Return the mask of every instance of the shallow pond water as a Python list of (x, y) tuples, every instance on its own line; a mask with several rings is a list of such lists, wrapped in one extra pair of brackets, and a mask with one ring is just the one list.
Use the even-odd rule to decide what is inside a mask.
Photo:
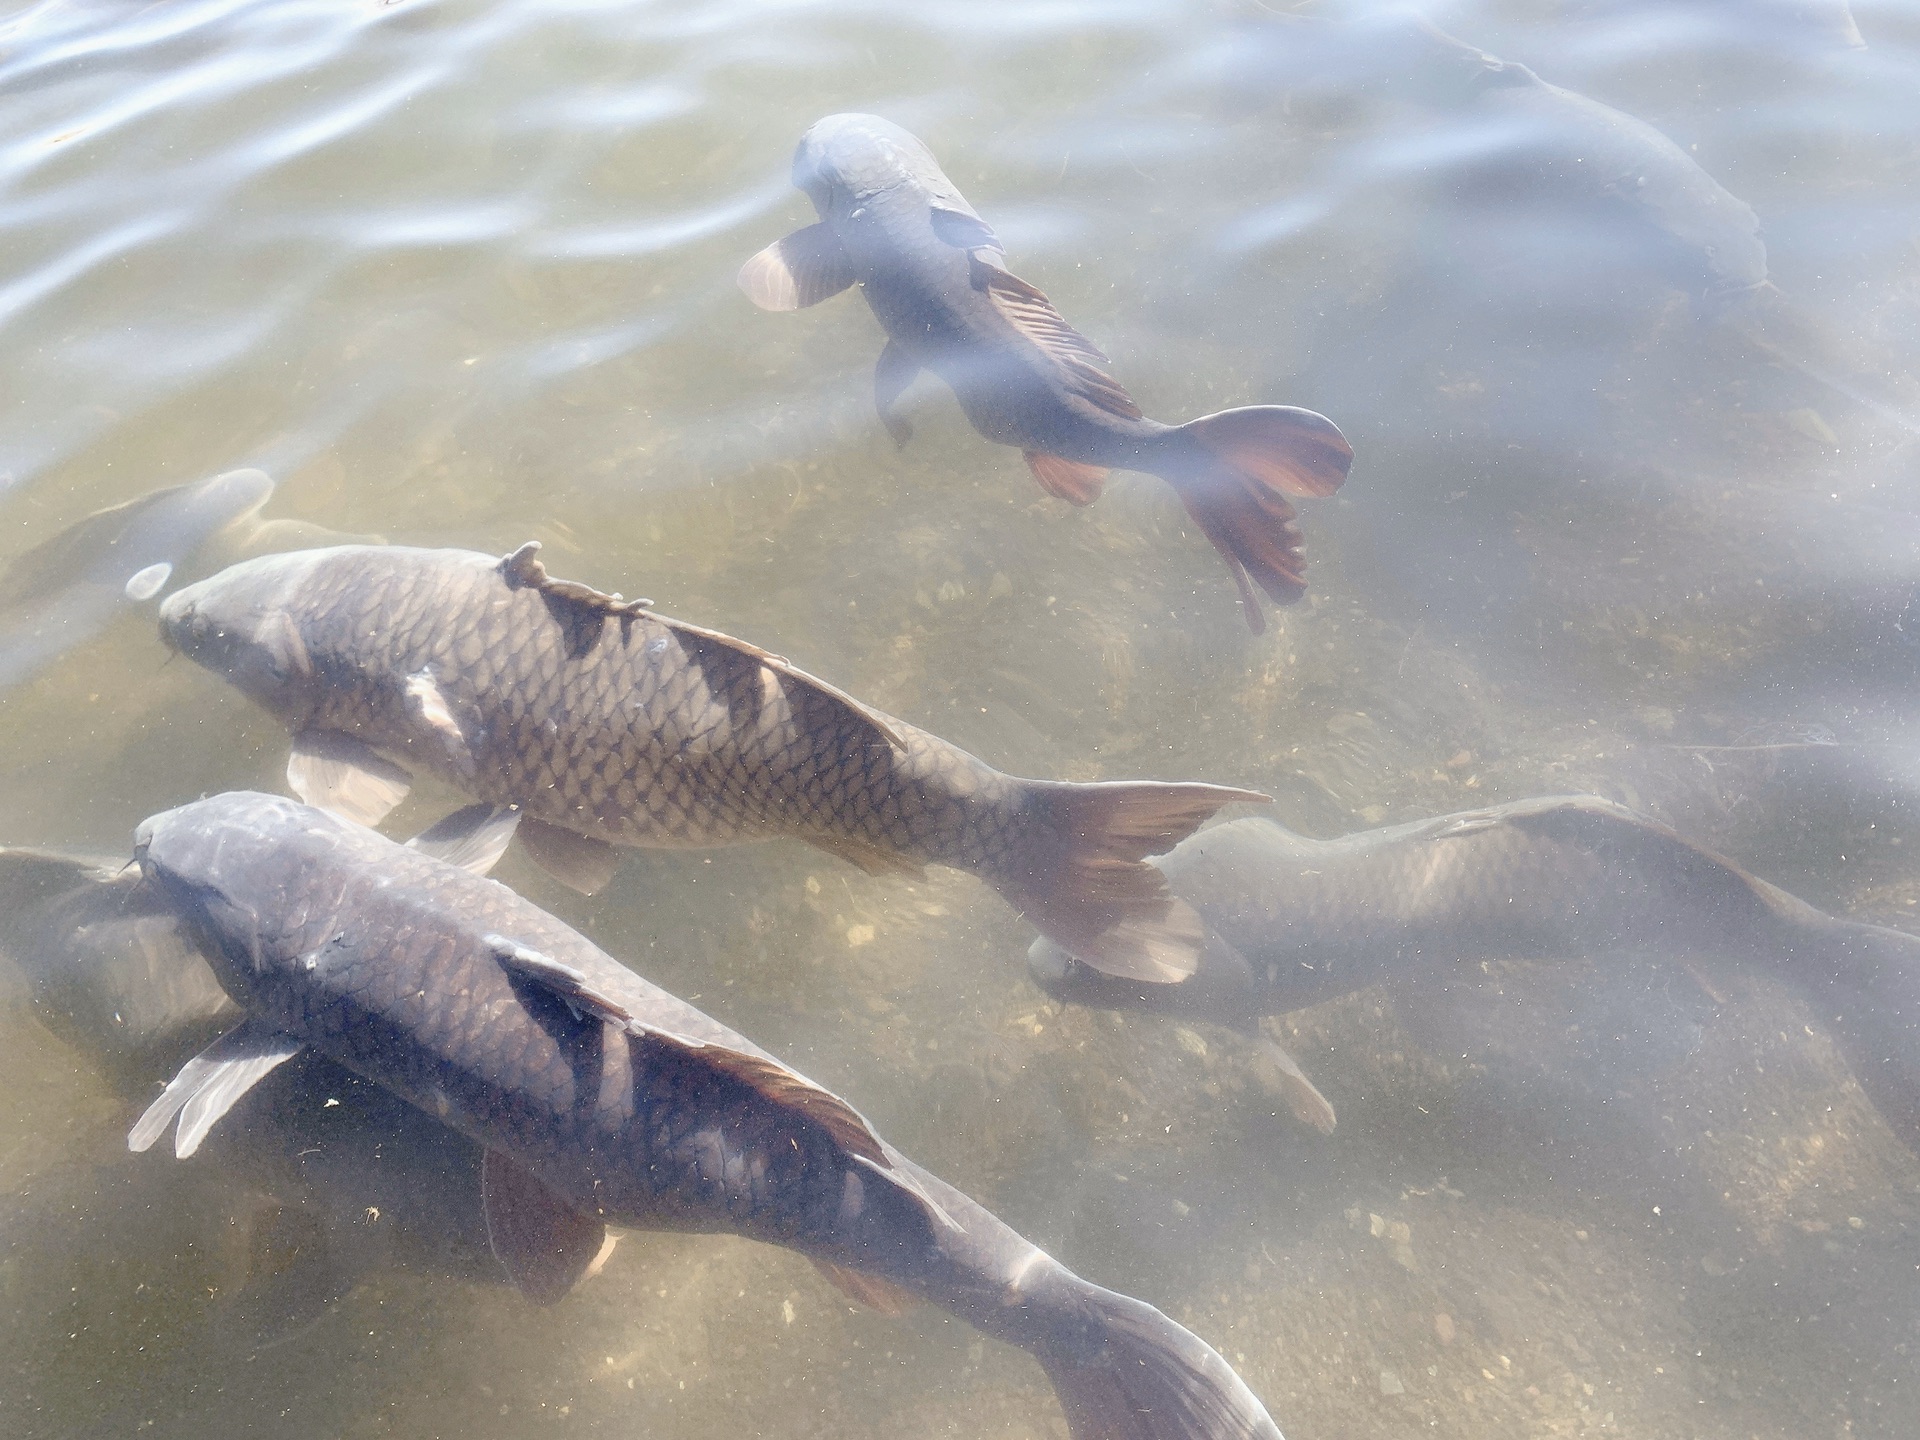
[[(1197, 778), (1266, 790), (1285, 824), (1322, 836), (1532, 795), (1591, 791), (1642, 809), (1827, 910), (1915, 928), (1920, 547), (1920, 12), (1895, 0), (1840, 6), (1761, 0), (1483, 0), (1427, 12), (1449, 34), (1653, 125), (1760, 216), (1770, 288), (1727, 299), (1598, 200), (1543, 129), (1465, 105), (1382, 28), (1383, 8), (1133, 0), (1021, 3), (46, 0), (0, 18), (0, 561), (108, 504), (248, 465), (279, 482), (265, 513), (335, 533), (504, 551), (539, 538), (551, 569), (755, 640), (1014, 773), (1062, 778)], [(1232, 1032), (1056, 1006), (1026, 979), (1027, 926), (970, 877), (880, 878), (790, 845), (631, 858), (606, 893), (584, 901), (511, 854), (499, 874), (644, 972), (852, 1099), (892, 1141), (1098, 1282), (1155, 1302), (1226, 1354), (1292, 1436), (1896, 1437), (1920, 1433), (1920, 1164), (1877, 1116), (1807, 1006), (1759, 979), (1501, 971), (1463, 1015), (1372, 990), (1270, 1023), (1340, 1112), (1331, 1137), (1295, 1124)], [(443, 1253), (393, 1244), (369, 1206), (364, 1274), (276, 1345), (237, 1318), (277, 1196), (272, 1168), (124, 1151), (147, 1086), (48, 1034), (8, 990), (0, 1046), (0, 1430), (11, 1436), (1064, 1435), (1040, 1369), (929, 1310), (896, 1321), (855, 1309), (797, 1256), (729, 1238), (630, 1235), (578, 1294), (544, 1311)], [(1031, 280), (1104, 349), (1147, 413), (1172, 421), (1239, 403), (1294, 402), (1337, 419), (1357, 453), (1339, 496), (1301, 505), (1312, 591), (1250, 636), (1223, 569), (1160, 481), (1120, 474), (1090, 510), (1048, 498), (929, 381), (912, 391), (913, 441), (897, 452), (870, 408), (878, 327), (852, 296), (792, 316), (756, 312), (732, 281), (744, 257), (813, 216), (786, 171), (804, 126), (838, 109), (879, 111), (925, 138)], [(204, 792), (279, 785), (283, 732), (212, 677), (167, 655), (134, 607), (0, 700), (0, 840), (123, 855), (141, 817)], [(424, 785), (387, 828), (405, 835), (455, 801)]]

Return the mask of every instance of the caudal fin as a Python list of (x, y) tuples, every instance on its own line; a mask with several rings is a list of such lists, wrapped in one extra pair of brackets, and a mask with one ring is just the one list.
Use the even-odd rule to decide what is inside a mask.
[(1146, 1303), (1079, 1281), (1072, 1302), (1073, 1318), (1059, 1326), (1060, 1340), (1035, 1347), (1034, 1354), (1050, 1377), (1075, 1440), (1282, 1440), (1281, 1433), (1259, 1400), (1219, 1354), (1200, 1339)]
[(1268, 802), (1270, 797), (1254, 792), (1204, 784), (1145, 782), (1082, 784), (1031, 781), (1026, 802), (1023, 831), (1014, 859), (991, 877), (1008, 900), (1048, 936), (1083, 962), (1111, 975), (1155, 983), (1173, 983), (1195, 972), (1205, 935), (1199, 918), (1189, 905), (1173, 896), (1159, 870), (1145, 862), (1146, 856), (1167, 852), (1226, 804)]
[(1296, 602), (1305, 591), (1305, 564), (1294, 509), (1285, 496), (1323, 497), (1336, 491), (1347, 478), (1353, 450), (1333, 422), (1315, 412), (1287, 406), (1255, 406), (1225, 411), (1192, 420), (1172, 433), (1170, 454), (1177, 456), (1161, 474), (1175, 488), (1189, 514), (1218, 549), (1236, 580), (1249, 627), (1258, 634), (1266, 624), (1254, 583), (1278, 604)]

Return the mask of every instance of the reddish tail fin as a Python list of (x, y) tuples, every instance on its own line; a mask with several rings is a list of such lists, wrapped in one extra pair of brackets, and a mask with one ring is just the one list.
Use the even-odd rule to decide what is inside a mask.
[(1037, 1346), (1034, 1352), (1053, 1383), (1074, 1440), (1282, 1440), (1281, 1433), (1256, 1396), (1212, 1347), (1149, 1305), (1074, 1279), (1081, 1292), (1073, 1297), (1074, 1323), (1061, 1325), (1065, 1343)]
[(1145, 856), (1166, 852), (1226, 804), (1269, 801), (1263, 794), (1209, 785), (1148, 782), (1077, 784), (1030, 781), (1024, 830), (1015, 861), (993, 878), (1004, 895), (1048, 936), (1087, 964), (1112, 975), (1158, 983), (1175, 982), (1194, 972), (1205, 933), (1196, 912), (1172, 895), (1160, 871), (1145, 863)]
[(1320, 497), (1332, 494), (1346, 480), (1353, 452), (1335, 424), (1313, 411), (1283, 406), (1261, 406), (1224, 411), (1190, 421), (1173, 433), (1182, 438), (1183, 461), (1168, 467), (1164, 476), (1176, 489), (1190, 515), (1219, 550), (1236, 580), (1249, 625), (1257, 633), (1264, 629), (1264, 617), (1248, 576), (1278, 604), (1295, 602), (1305, 592), (1304, 563), (1294, 510), (1285, 495)]

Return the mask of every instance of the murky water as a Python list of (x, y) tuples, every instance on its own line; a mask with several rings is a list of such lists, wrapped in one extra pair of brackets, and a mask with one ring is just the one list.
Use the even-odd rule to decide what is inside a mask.
[[(1723, 308), (1573, 186), (1528, 180), (1530, 133), (1436, 94), (1352, 4), (1334, 41), (1254, 3), (258, 3), (47, 0), (0, 23), (0, 559), (111, 502), (249, 464), (279, 479), (267, 513), (350, 534), (501, 550), (540, 538), (552, 568), (758, 641), (1013, 772), (1068, 778), (1200, 778), (1267, 789), (1286, 823), (1321, 836), (1528, 795), (1591, 790), (1657, 815), (1824, 908), (1910, 928), (1920, 893), (1912, 696), (1920, 654), (1920, 388), (1920, 13), (1894, 0), (1855, 3), (1863, 50), (1836, 46), (1828, 6), (1747, 0), (1489, 0), (1430, 12), (1453, 35), (1654, 124), (1760, 215), (1776, 292)], [(1292, 1436), (1896, 1437), (1920, 1432), (1920, 1163), (1891, 1136), (1804, 1005), (1759, 980), (1610, 1009), (1606, 973), (1568, 995), (1525, 982), (1473, 1025), (1369, 991), (1278, 1026), (1341, 1117), (1333, 1137), (1303, 1132), (1256, 1080), (1247, 1041), (1163, 1020), (1059, 1010), (1025, 979), (1026, 927), (971, 878), (875, 879), (799, 846), (633, 859), (604, 896), (582, 901), (511, 855), (500, 874), (645, 972), (852, 1098), (892, 1140), (1098, 1282), (1151, 1299), (1226, 1353)], [(1038, 1367), (928, 1311), (899, 1322), (856, 1311), (796, 1256), (730, 1239), (632, 1235), (578, 1294), (543, 1312), (366, 1210), (367, 1271), (311, 1325), (265, 1349), (234, 1318), (278, 1184), (271, 1166), (124, 1152), (146, 1086), (48, 1035), (15, 1004), (0, 1047), (0, 1429), (13, 1436), (1065, 1433)], [(925, 137), (1031, 279), (1106, 350), (1147, 413), (1170, 420), (1255, 400), (1313, 405), (1342, 423), (1358, 457), (1339, 498), (1303, 506), (1313, 594), (1251, 638), (1215, 558), (1159, 481), (1120, 475), (1090, 511), (1049, 500), (930, 383), (913, 392), (914, 441), (897, 455), (869, 406), (878, 328), (851, 297), (791, 316), (755, 312), (732, 285), (743, 257), (812, 216), (785, 171), (805, 124), (841, 109), (879, 110)], [(285, 735), (129, 616), (0, 700), (0, 839), (120, 854), (143, 815), (206, 791), (277, 785)], [(404, 834), (451, 803), (425, 786), (388, 827)]]

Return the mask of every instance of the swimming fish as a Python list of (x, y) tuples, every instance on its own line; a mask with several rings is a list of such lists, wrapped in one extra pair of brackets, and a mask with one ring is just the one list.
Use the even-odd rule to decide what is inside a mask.
[(490, 804), (521, 806), (518, 834), (534, 860), (588, 894), (612, 875), (617, 845), (681, 849), (792, 836), (877, 873), (915, 871), (929, 861), (971, 870), (1088, 962), (1125, 975), (1176, 980), (1197, 963), (1199, 922), (1142, 857), (1168, 848), (1227, 803), (1265, 800), (1253, 792), (1199, 784), (1046, 782), (1009, 777), (935, 736), (881, 714), (761, 648), (547, 574), (532, 543), (501, 559), (459, 550), (350, 546), (256, 558), (172, 594), (161, 609), (162, 636), (176, 649), (231, 681), (281, 719), (295, 735), (288, 783), (300, 797), (371, 825), (406, 793), (412, 770), (428, 771)]
[(54, 659), (101, 632), (121, 610), (152, 599), (164, 589), (175, 569), (217, 533), (254, 517), (273, 491), (274, 482), (260, 470), (242, 468), (191, 484), (167, 487), (93, 514), (16, 558), (0, 578), (0, 687), (22, 683)]
[(1495, 207), (1520, 195), (1530, 207), (1548, 201), (1595, 207), (1601, 215), (1623, 220), (1656, 242), (1657, 260), (1674, 280), (1706, 303), (1717, 305), (1759, 288), (1768, 278), (1767, 253), (1753, 208), (1720, 185), (1691, 155), (1649, 123), (1577, 92), (1546, 82), (1525, 65), (1498, 59), (1415, 18), (1406, 22), (1425, 51), (1429, 85), (1489, 123), (1479, 147), (1453, 160), (1438, 177), (1464, 204)]
[(1085, 1282), (959, 1192), (895, 1152), (852, 1107), (712, 1019), (635, 975), (568, 927), (498, 884), (340, 818), (280, 797), (238, 792), (193, 803), (146, 820), (135, 833), (135, 860), (206, 941), (218, 977), (248, 1017), (180, 1071), (129, 1134), (133, 1150), (148, 1148), (178, 1118), (176, 1153), (190, 1154), (224, 1111), (270, 1070), (309, 1047), (383, 1086), (486, 1147), (479, 1181), (491, 1246), (527, 1297), (546, 1304), (564, 1296), (603, 1245), (606, 1225), (745, 1236), (800, 1251), (851, 1294), (887, 1306), (921, 1298), (1034, 1355), (1052, 1379), (1075, 1437), (1280, 1437), (1260, 1403), (1212, 1348), (1149, 1306)]
[(1276, 604), (1295, 602), (1305, 590), (1301, 540), (1287, 495), (1320, 497), (1339, 489), (1350, 468), (1352, 450), (1334, 423), (1312, 411), (1279, 405), (1233, 409), (1171, 427), (1148, 419), (1107, 369), (1107, 356), (1065, 321), (1043, 292), (1007, 270), (1000, 239), (948, 179), (927, 147), (904, 129), (874, 115), (839, 114), (818, 121), (803, 136), (793, 162), (793, 182), (813, 200), (821, 220), (759, 251), (739, 270), (739, 286), (760, 308), (782, 311), (813, 305), (858, 283), (887, 336), (874, 379), (878, 414), (898, 445), (912, 432), (895, 407), (921, 370), (931, 370), (949, 385), (975, 428), (988, 439), (1021, 448), (1036, 480), (1049, 493), (1080, 506), (1097, 499), (1113, 467), (1147, 472), (1167, 480), (1235, 577), (1248, 623), (1257, 634), (1266, 622), (1250, 577)]
[[(1207, 943), (1198, 971), (1184, 982), (1149, 986), (1101, 975), (1044, 938), (1028, 952), (1034, 982), (1063, 1001), (1195, 1018), (1247, 1030), (1259, 1015), (1284, 1013), (1382, 983), (1493, 959), (1556, 959), (1638, 951), (1687, 958), (1718, 958), (1765, 973), (1799, 992), (1831, 1030), (1860, 1084), (1905, 1144), (1920, 1152), (1920, 937), (1827, 915), (1658, 823), (1596, 796), (1538, 798), (1325, 840), (1305, 838), (1258, 816), (1197, 833), (1156, 864), (1207, 925)], [(1323, 1116), (1303, 1075), (1290, 1095), (1300, 1116), (1330, 1129), (1330, 1105)]]

